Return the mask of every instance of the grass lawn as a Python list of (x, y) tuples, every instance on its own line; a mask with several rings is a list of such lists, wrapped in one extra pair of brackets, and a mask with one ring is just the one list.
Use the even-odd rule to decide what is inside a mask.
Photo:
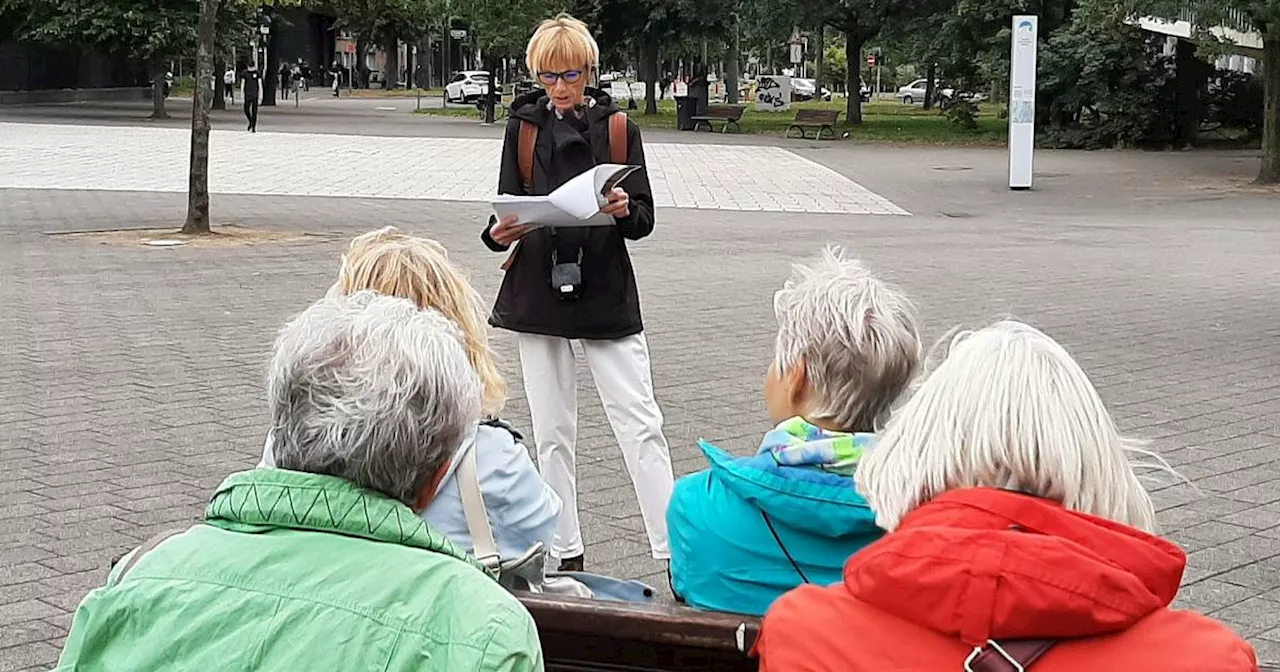
[[(1006, 143), (1008, 121), (995, 117), (996, 106), (984, 106), (979, 110), (977, 130), (966, 130), (952, 123), (937, 110), (925, 111), (920, 107), (904, 105), (896, 101), (877, 100), (863, 105), (863, 125), (855, 126), (844, 123), (844, 114), (835, 126), (837, 138), (849, 132), (849, 140), (870, 142), (959, 145), (998, 145)], [(789, 112), (759, 112), (749, 105), (741, 121), (742, 133), (783, 136), (797, 109), (844, 110), (845, 101), (841, 99), (829, 102), (816, 101), (794, 104)], [(629, 116), (642, 128), (676, 129), (676, 114), (674, 100), (659, 101), (659, 114), (646, 116), (641, 110), (630, 111)], [(419, 110), (419, 114), (479, 119), (480, 115), (473, 107)]]

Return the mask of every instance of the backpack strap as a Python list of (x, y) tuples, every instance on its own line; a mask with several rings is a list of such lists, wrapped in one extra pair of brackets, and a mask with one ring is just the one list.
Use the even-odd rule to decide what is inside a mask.
[(985, 647), (976, 647), (964, 661), (964, 672), (1025, 672), (1050, 649), (1056, 644), (1056, 640), (1039, 639), (1001, 641), (1000, 643), (989, 639)]
[(629, 154), (628, 137), (628, 118), (625, 112), (619, 111), (609, 116), (609, 139), (611, 163), (626, 165)]
[(535, 158), (536, 143), (539, 132), (538, 126), (528, 121), (522, 120), (518, 140), (518, 165), (522, 184), (527, 194), (531, 191)]

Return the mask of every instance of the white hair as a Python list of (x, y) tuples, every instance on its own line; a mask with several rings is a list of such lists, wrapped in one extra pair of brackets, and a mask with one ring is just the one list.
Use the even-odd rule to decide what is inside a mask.
[(872, 431), (883, 421), (894, 402), (910, 382), (918, 366), (922, 349), (915, 320), (915, 308), (902, 292), (874, 277), (858, 260), (847, 259), (839, 247), (827, 247), (815, 263), (792, 265), (792, 275), (774, 297), (774, 310), (778, 325), (775, 349), (775, 366), (782, 375), (803, 360), (810, 391), (815, 397), (809, 421), (827, 421), (846, 431)]
[(411, 505), (432, 476), (451, 459), (469, 427), (479, 420), (481, 395), (478, 377), (470, 364), (457, 327), (435, 310), (421, 310), (409, 300), (363, 291), (347, 296), (321, 299), (291, 321), (278, 334), (268, 376), (268, 396), (272, 420), (271, 441), (277, 465), (284, 469), (336, 476)]
[(1155, 508), (1128, 459), (1127, 452), (1140, 449), (1142, 443), (1121, 437), (1088, 376), (1062, 346), (1039, 330), (1020, 322), (1004, 321), (974, 332), (960, 332), (952, 339), (941, 362), (890, 420), (875, 449), (861, 460), (854, 480), (876, 514), (878, 525), (892, 531), (914, 508), (951, 489), (985, 487), (1014, 490), (1058, 502), (1070, 509), (1103, 517), (1154, 533)]

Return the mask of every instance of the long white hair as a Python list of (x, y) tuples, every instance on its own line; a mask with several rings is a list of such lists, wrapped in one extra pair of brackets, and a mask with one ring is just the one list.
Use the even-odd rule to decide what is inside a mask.
[(1121, 437), (1088, 376), (1063, 347), (1039, 330), (1017, 321), (1004, 321), (979, 331), (957, 333), (950, 341), (937, 368), (923, 380), (912, 396), (891, 418), (873, 450), (861, 461), (856, 476), (858, 490), (867, 498), (881, 527), (892, 531), (911, 510), (952, 488), (989, 487), (1016, 490), (1062, 503), (1067, 508), (1111, 519), (1150, 532), (1155, 532), (1155, 508), (1128, 459), (1129, 451), (1151, 456), (1137, 441)]

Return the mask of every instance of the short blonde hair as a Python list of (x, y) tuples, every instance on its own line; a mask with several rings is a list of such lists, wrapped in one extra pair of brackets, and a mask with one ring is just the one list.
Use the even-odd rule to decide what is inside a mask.
[(858, 490), (866, 497), (882, 528), (893, 531), (914, 508), (951, 489), (981, 487), (1014, 490), (1061, 503), (1068, 509), (1099, 516), (1150, 532), (1155, 532), (1155, 507), (1128, 459), (1130, 452), (1155, 457), (1141, 448), (1141, 442), (1121, 437), (1100, 396), (1083, 370), (1062, 346), (1041, 331), (1020, 322), (1005, 321), (975, 332), (959, 332), (950, 340), (935, 371), (926, 377), (907, 403), (897, 410), (872, 451), (861, 460), (855, 478)]
[(526, 62), (530, 75), (536, 77), (543, 67), (553, 63), (582, 64), (588, 71), (596, 69), (599, 62), (599, 47), (586, 24), (568, 14), (562, 13), (555, 17), (544, 21), (538, 26), (528, 43), (526, 51)]
[(449, 260), (447, 250), (435, 240), (406, 235), (391, 225), (353, 238), (343, 257), (338, 278), (327, 294), (332, 297), (352, 294), (364, 290), (409, 299), (423, 309), (430, 308), (437, 310), (460, 327), (470, 360), (482, 384), (483, 413), (495, 417), (505, 404), (507, 386), (497, 367), (495, 354), (490, 346), (482, 299), (461, 270)]
[(827, 421), (842, 431), (873, 432), (887, 417), (889, 410), (916, 374), (922, 351), (913, 304), (899, 289), (879, 280), (856, 259), (847, 258), (840, 247), (827, 247), (815, 262), (792, 265), (792, 275), (774, 297), (774, 310), (778, 328), (775, 345), (775, 367), (783, 375), (803, 360), (809, 385), (814, 397), (808, 421)]

